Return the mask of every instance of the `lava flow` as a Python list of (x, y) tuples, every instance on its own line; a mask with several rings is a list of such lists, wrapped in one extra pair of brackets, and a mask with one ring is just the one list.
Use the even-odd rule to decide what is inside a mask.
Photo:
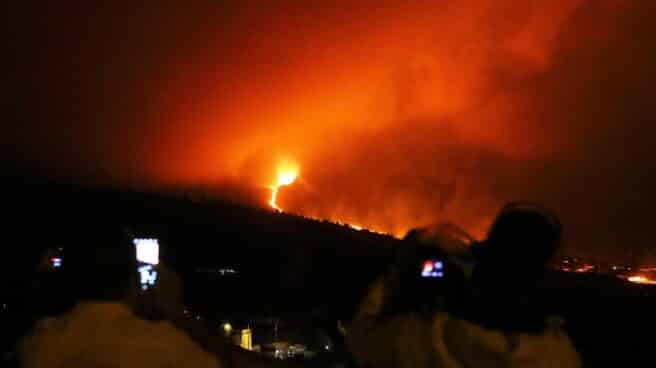
[(278, 211), (282, 212), (282, 209), (278, 207), (276, 201), (278, 192), (281, 187), (289, 185), (293, 183), (296, 179), (298, 175), (298, 168), (294, 166), (287, 166), (289, 167), (279, 168), (278, 171), (277, 182), (271, 186), (271, 196), (269, 204), (272, 208)]
[(635, 275), (627, 278), (628, 281), (633, 283), (651, 285), (656, 285), (656, 280), (653, 280), (647, 277), (639, 275)]
[[(277, 172), (277, 178), (275, 183), (269, 187), (271, 191), (271, 196), (268, 204), (275, 210), (279, 212), (284, 212), (283, 209), (278, 206), (277, 201), (277, 196), (281, 187), (291, 185), (298, 177), (299, 173), (299, 169), (297, 165), (287, 163), (287, 164), (279, 166)], [(336, 224), (348, 227), (355, 230), (360, 231), (367, 230), (365, 231), (386, 235), (393, 236), (393, 235), (371, 229), (355, 224), (346, 223), (338, 220), (333, 222)], [(317, 218), (311, 217), (306, 217), (317, 220)]]

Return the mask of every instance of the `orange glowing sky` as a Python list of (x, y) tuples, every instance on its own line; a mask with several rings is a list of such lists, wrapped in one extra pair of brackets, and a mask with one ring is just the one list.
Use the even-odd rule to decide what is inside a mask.
[(300, 171), (298, 179), (278, 192), (277, 203), (288, 212), (348, 222), (399, 235), (413, 227), (450, 219), (482, 237), (495, 211), (504, 201), (521, 198), (540, 201), (560, 212), (576, 252), (593, 254), (603, 247), (606, 254), (621, 255), (627, 243), (640, 245), (638, 252), (648, 254), (645, 214), (655, 180), (650, 152), (653, 122), (650, 103), (654, 78), (653, 1), (539, 0), (530, 2), (478, 0), (462, 1), (195, 2), (184, 6), (63, 5), (18, 6), (9, 10), (6, 25), (11, 32), (10, 87), (16, 101), (5, 114), (12, 127), (3, 133), (7, 156), (27, 167), (61, 177), (143, 187), (216, 185), (241, 201), (266, 207), (281, 162), (292, 160)]

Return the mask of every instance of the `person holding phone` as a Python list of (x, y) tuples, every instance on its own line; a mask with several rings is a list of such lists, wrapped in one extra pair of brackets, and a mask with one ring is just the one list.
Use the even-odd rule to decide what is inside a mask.
[[(406, 263), (415, 266), (416, 277), (399, 277), (394, 274), (412, 273), (414, 268), (396, 265), (389, 274), (376, 280), (363, 300), (359, 311), (346, 332), (346, 342), (358, 365), (364, 367), (451, 367), (455, 368), (484, 366), (505, 367), (581, 367), (580, 357), (562, 326), (541, 313), (539, 309), (528, 297), (544, 272), (546, 263), (553, 255), (560, 244), (561, 226), (557, 219), (547, 211), (527, 203), (509, 203), (500, 211), (489, 232), (487, 239), (479, 243), (459, 244), (457, 232), (439, 233), (424, 237), (429, 232), (415, 231), (405, 240), (422, 244), (422, 239), (436, 239), (434, 254), (443, 256), (441, 268), (437, 266), (436, 257), (429, 252), (417, 252), (416, 259), (425, 261)], [(436, 278), (428, 278), (449, 282), (434, 290), (442, 295), (436, 295), (424, 288), (421, 294), (406, 291), (425, 284), (426, 277), (435, 274)], [(461, 279), (448, 280), (449, 270), (439, 273), (446, 264), (457, 264), (467, 282), (460, 284)], [(425, 296), (427, 303), (418, 303), (407, 296), (415, 298)], [(415, 245), (415, 249), (425, 249), (429, 244), (423, 243), (424, 247)], [(445, 301), (432, 304), (431, 299)], [(394, 307), (398, 303), (406, 308)], [(455, 296), (458, 302), (449, 301)], [(456, 292), (459, 284), (462, 292)]]
[(180, 276), (163, 260), (161, 245), (158, 238), (150, 237), (135, 237), (132, 241), (135, 246), (138, 282), (136, 290), (134, 290), (131, 304), (138, 315), (151, 320), (169, 320), (176, 324), (183, 319), (184, 306), (182, 298), (182, 289)]
[(83, 232), (66, 247), (66, 261), (61, 267), (78, 301), (73, 310), (57, 317), (40, 320), (31, 333), (23, 339), (18, 349), (21, 366), (28, 367), (100, 366), (105, 367), (161, 367), (168, 366), (221, 367), (220, 359), (202, 349), (184, 332), (175, 328), (169, 321), (151, 321), (138, 317), (129, 306), (129, 296), (137, 284), (137, 267), (134, 243), (118, 228), (93, 225), (81, 226)]

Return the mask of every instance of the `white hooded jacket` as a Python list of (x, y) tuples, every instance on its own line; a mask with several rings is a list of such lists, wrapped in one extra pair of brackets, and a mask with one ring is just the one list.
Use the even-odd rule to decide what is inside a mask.
[(137, 318), (126, 305), (116, 302), (88, 302), (78, 304), (70, 313), (56, 318), (47, 318), (40, 321), (32, 333), (23, 340), (19, 349), (21, 366), (28, 368), (46, 367), (50, 368), (71, 367), (137, 367), (141, 368), (154, 367), (193, 367), (218, 368), (222, 366), (217, 358), (199, 347), (183, 332), (175, 328), (168, 322), (152, 322)]
[(360, 312), (351, 325), (346, 336), (346, 342), (359, 367), (366, 368), (401, 367), (415, 368), (430, 367), (459, 368), (482, 367), (507, 368), (516, 367), (528, 368), (549, 367), (573, 368), (581, 366), (580, 358), (565, 331), (558, 325), (550, 325), (542, 334), (531, 334), (525, 333), (505, 334), (497, 330), (488, 330), (467, 321), (455, 318), (444, 312), (438, 312), (429, 317), (412, 314), (397, 316), (383, 320), (376, 319), (383, 300), (383, 285), (380, 279), (371, 289), (361, 307)]

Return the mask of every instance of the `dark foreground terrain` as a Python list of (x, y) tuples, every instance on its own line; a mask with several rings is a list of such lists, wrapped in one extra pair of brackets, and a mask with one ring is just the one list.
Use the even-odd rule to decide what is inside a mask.
[[(9, 219), (3, 241), (0, 286), (3, 350), (7, 350), (35, 319), (42, 315), (58, 313), (70, 304), (63, 291), (35, 287), (34, 275), (39, 258), (46, 249), (62, 247), (89, 222), (101, 222), (123, 227), (138, 235), (157, 237), (162, 242), (162, 260), (181, 274), (185, 293), (185, 303), (199, 315), (209, 319), (231, 318), (245, 320), (274, 316), (304, 324), (329, 324), (350, 314), (370, 281), (388, 267), (394, 256), (394, 250), (404, 244), (394, 238), (324, 222), (218, 201), (196, 201), (180, 196), (167, 196), (117, 190), (109, 188), (101, 189), (16, 181), (8, 190), (5, 211)], [(624, 365), (636, 361), (653, 362), (656, 325), (656, 293), (653, 287), (628, 284), (612, 276), (570, 274), (555, 272), (549, 274), (542, 287), (541, 302), (547, 312), (565, 316), (567, 329), (588, 366), (597, 366), (615, 363)], [(235, 274), (221, 274), (226, 269), (234, 270)]]

